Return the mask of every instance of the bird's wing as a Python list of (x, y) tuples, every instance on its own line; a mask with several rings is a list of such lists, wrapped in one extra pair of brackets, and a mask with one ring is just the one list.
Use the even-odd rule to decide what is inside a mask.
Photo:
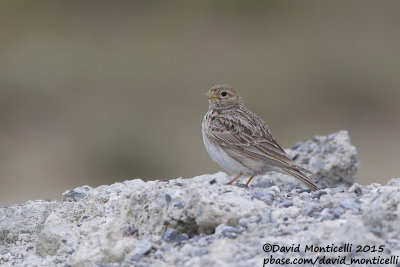
[(291, 159), (287, 155), (280, 145), (274, 140), (265, 122), (263, 121), (254, 114), (246, 110), (238, 110), (233, 115), (226, 113), (222, 113), (212, 119), (210, 125), (207, 135), (210, 141), (219, 146), (228, 154), (237, 160), (243, 156), (268, 163), (277, 167), (286, 168), (293, 164)]

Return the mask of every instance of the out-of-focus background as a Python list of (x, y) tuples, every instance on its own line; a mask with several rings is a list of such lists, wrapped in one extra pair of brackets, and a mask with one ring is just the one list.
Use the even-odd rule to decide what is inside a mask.
[(215, 84), (226, 83), (238, 89), (248, 107), (268, 123), (275, 137), (283, 147), (291, 147), (295, 142), (345, 129), (349, 131), (352, 143), (357, 147), (361, 164), (357, 177), (358, 184), (385, 183), (390, 177), (399, 177), (400, 51), (400, 1), (231, 1), (20, 1), (8, 0), (0, 4), (0, 204), (24, 202), (29, 199), (58, 198), (65, 190), (84, 185), (97, 186), (139, 177), (145, 179), (169, 179), (179, 177), (191, 177), (220, 170), (211, 160), (203, 147), (201, 135), (201, 121), (209, 106), (201, 94)]

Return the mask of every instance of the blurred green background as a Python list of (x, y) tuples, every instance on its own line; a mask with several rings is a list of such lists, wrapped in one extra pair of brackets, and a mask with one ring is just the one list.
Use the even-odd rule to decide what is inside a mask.
[(202, 144), (201, 121), (209, 106), (201, 94), (215, 84), (226, 83), (238, 89), (248, 107), (268, 123), (275, 137), (283, 147), (291, 147), (295, 142), (345, 129), (349, 131), (352, 143), (357, 147), (361, 164), (357, 177), (357, 183), (383, 182), (399, 175), (400, 53), (400, 2), (396, 1), (98, 1), (10, 1), (0, 2), (0, 204), (23, 202), (29, 199), (58, 198), (65, 190), (84, 185), (97, 186), (139, 177), (145, 179), (169, 179), (179, 177), (191, 177), (220, 170), (210, 159)]

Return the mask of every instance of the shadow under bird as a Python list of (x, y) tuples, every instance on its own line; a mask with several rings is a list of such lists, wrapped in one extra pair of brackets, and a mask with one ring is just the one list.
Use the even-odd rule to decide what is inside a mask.
[(263, 174), (270, 171), (274, 171), (293, 176), (302, 182), (314, 191), (318, 190), (317, 185), (306, 175), (309, 171), (295, 164), (272, 136), (267, 124), (261, 119), (246, 108), (240, 95), (231, 87), (227, 85), (216, 85), (203, 95), (209, 100), (209, 109), (203, 120), (202, 125), (203, 142), (207, 151), (213, 160), (228, 172), (237, 176), (226, 184), (231, 184), (243, 175), (250, 176), (246, 184), (247, 186), (255, 175)]

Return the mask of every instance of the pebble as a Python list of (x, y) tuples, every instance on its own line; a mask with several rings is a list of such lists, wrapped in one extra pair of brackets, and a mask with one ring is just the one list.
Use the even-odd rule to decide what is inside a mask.
[(188, 240), (188, 235), (186, 234), (181, 234), (176, 231), (176, 230), (169, 228), (162, 234), (162, 236), (161, 237), (163, 241), (170, 243), (176, 243), (180, 244), (182, 241), (187, 240)]
[(151, 235), (146, 235), (142, 237), (139, 242), (136, 246), (133, 251), (128, 254), (124, 261), (133, 262), (140, 260), (140, 258), (144, 256), (148, 253), (149, 253), (153, 246), (152, 237)]
[(241, 233), (240, 229), (239, 229), (235, 227), (229, 226), (223, 226), (221, 231), (222, 235), (222, 236), (230, 238), (235, 238)]

